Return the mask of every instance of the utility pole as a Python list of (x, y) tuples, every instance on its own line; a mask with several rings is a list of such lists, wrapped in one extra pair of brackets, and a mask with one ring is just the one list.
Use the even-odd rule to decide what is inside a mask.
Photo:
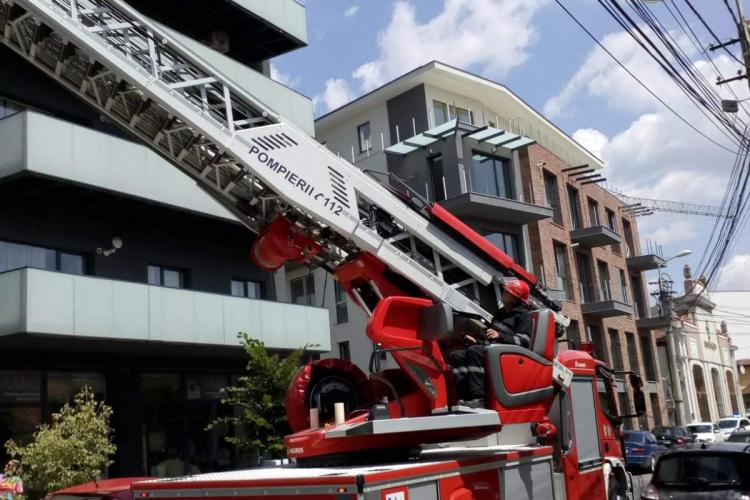
[(665, 330), (665, 336), (667, 343), (667, 354), (672, 396), (675, 407), (675, 424), (679, 426), (685, 425), (684, 412), (684, 405), (682, 385), (683, 376), (681, 368), (682, 363), (679, 360), (679, 354), (675, 337), (675, 333), (672, 327), (673, 316), (672, 313), (672, 306), (673, 294), (671, 281), (666, 281), (663, 276), (663, 265), (658, 268), (659, 275), (658, 280), (658, 297), (661, 311), (661, 315), (665, 316), (668, 320)]
[[(750, 27), (750, 23), (744, 18), (744, 11), (742, 3), (743, 0), (736, 0), (737, 9), (739, 18), (738, 35), (740, 41), (743, 59), (745, 63), (745, 74), (747, 77), (750, 66), (750, 35), (748, 31)], [(750, 87), (750, 79), (748, 79), (748, 84)]]

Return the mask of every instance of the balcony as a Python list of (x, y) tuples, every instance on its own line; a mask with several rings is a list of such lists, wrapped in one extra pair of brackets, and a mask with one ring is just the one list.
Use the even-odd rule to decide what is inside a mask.
[(634, 309), (632, 305), (628, 303), (626, 299), (622, 300), (615, 299), (608, 286), (604, 290), (594, 285), (580, 283), (582, 301), (581, 306), (582, 314), (592, 316), (598, 318), (607, 318), (621, 316), (634, 315)]
[(442, 206), (458, 217), (465, 217), (481, 219), (503, 223), (521, 225), (552, 217), (553, 209), (510, 199), (480, 193), (470, 192), (439, 202)]
[(226, 33), (229, 42), (228, 55), (246, 64), (254, 64), (277, 56), (306, 45), (307, 41), (306, 14), (305, 6), (295, 0), (230, 0), (219, 2), (212, 0), (192, 0), (188, 2), (181, 0), (130, 0), (130, 3), (142, 13), (179, 31), (196, 40), (204, 39), (212, 30), (219, 29)]
[(10, 177), (16, 174), (33, 174), (116, 192), (137, 198), (149, 200), (191, 211), (224, 219), (235, 220), (233, 216), (195, 185), (193, 181), (165, 160), (142, 145), (35, 112), (27, 111), (0, 120), (0, 179)]
[(605, 226), (600, 225), (590, 227), (572, 230), (570, 233), (571, 241), (590, 248), (611, 245), (618, 245), (621, 241), (620, 236), (613, 230)]
[(269, 348), (290, 349), (316, 343), (315, 351), (330, 351), (330, 332), (328, 311), (324, 309), (178, 289), (85, 276), (66, 274), (30, 268), (0, 273), (0, 336), (24, 333), (70, 337), (127, 341), (152, 341), (213, 346), (238, 346), (237, 332), (244, 332), (264, 342)]
[(631, 271), (642, 272), (657, 269), (665, 264), (666, 261), (661, 257), (655, 254), (649, 254), (645, 255), (633, 256), (627, 258), (626, 261), (628, 267)]

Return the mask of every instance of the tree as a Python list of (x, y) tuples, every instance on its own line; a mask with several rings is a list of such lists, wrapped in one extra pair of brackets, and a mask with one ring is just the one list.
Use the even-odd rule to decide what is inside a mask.
[(239, 378), (236, 385), (227, 387), (222, 390), (228, 395), (220, 401), (233, 408), (233, 415), (215, 419), (206, 429), (209, 430), (221, 425), (231, 425), (239, 431), (235, 436), (227, 436), (224, 440), (242, 450), (258, 450), (261, 454), (266, 453), (275, 458), (281, 457), (285, 450), (283, 439), (291, 430), (287, 421), (284, 401), (288, 386), (299, 367), (300, 361), (307, 346), (295, 350), (283, 359), (277, 354), (270, 354), (262, 341), (250, 337), (245, 333), (239, 333), (240, 340), (248, 356), (245, 375)]
[(97, 402), (90, 387), (84, 387), (75, 397), (72, 405), (66, 403), (59, 412), (52, 414), (51, 424), (42, 424), (33, 435), (33, 439), (27, 446), (21, 446), (11, 439), (4, 444), (7, 453), (21, 462), (21, 475), (27, 495), (33, 499), (43, 498), (46, 494), (68, 486), (89, 482), (99, 479), (106, 467), (112, 463), (109, 457), (116, 451), (110, 426), (111, 408), (103, 402)]

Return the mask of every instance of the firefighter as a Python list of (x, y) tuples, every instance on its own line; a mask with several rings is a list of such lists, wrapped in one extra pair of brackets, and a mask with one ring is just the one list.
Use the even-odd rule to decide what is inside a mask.
[(491, 326), (485, 330), (480, 340), (471, 335), (463, 334), (464, 338), (468, 345), (465, 349), (456, 350), (449, 355), (450, 364), (455, 375), (459, 404), (476, 408), (485, 407), (485, 348), (481, 340), (490, 343), (500, 343), (516, 345), (526, 348), (530, 347), (533, 324), (527, 304), (529, 295), (529, 288), (528, 283), (514, 279), (506, 282), (500, 301), (502, 306), (494, 317)]

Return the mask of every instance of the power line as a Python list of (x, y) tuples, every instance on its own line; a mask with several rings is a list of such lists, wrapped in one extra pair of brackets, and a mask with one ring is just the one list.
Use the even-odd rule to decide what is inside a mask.
[(732, 153), (737, 152), (727, 147), (713, 139), (697, 128), (674, 109), (656, 94), (637, 77), (613, 54), (574, 16), (562, 3), (561, 0), (554, 0), (557, 4), (607, 55), (611, 58), (632, 78), (653, 97), (677, 117), (681, 121), (700, 135), (715, 145), (723, 149)]

